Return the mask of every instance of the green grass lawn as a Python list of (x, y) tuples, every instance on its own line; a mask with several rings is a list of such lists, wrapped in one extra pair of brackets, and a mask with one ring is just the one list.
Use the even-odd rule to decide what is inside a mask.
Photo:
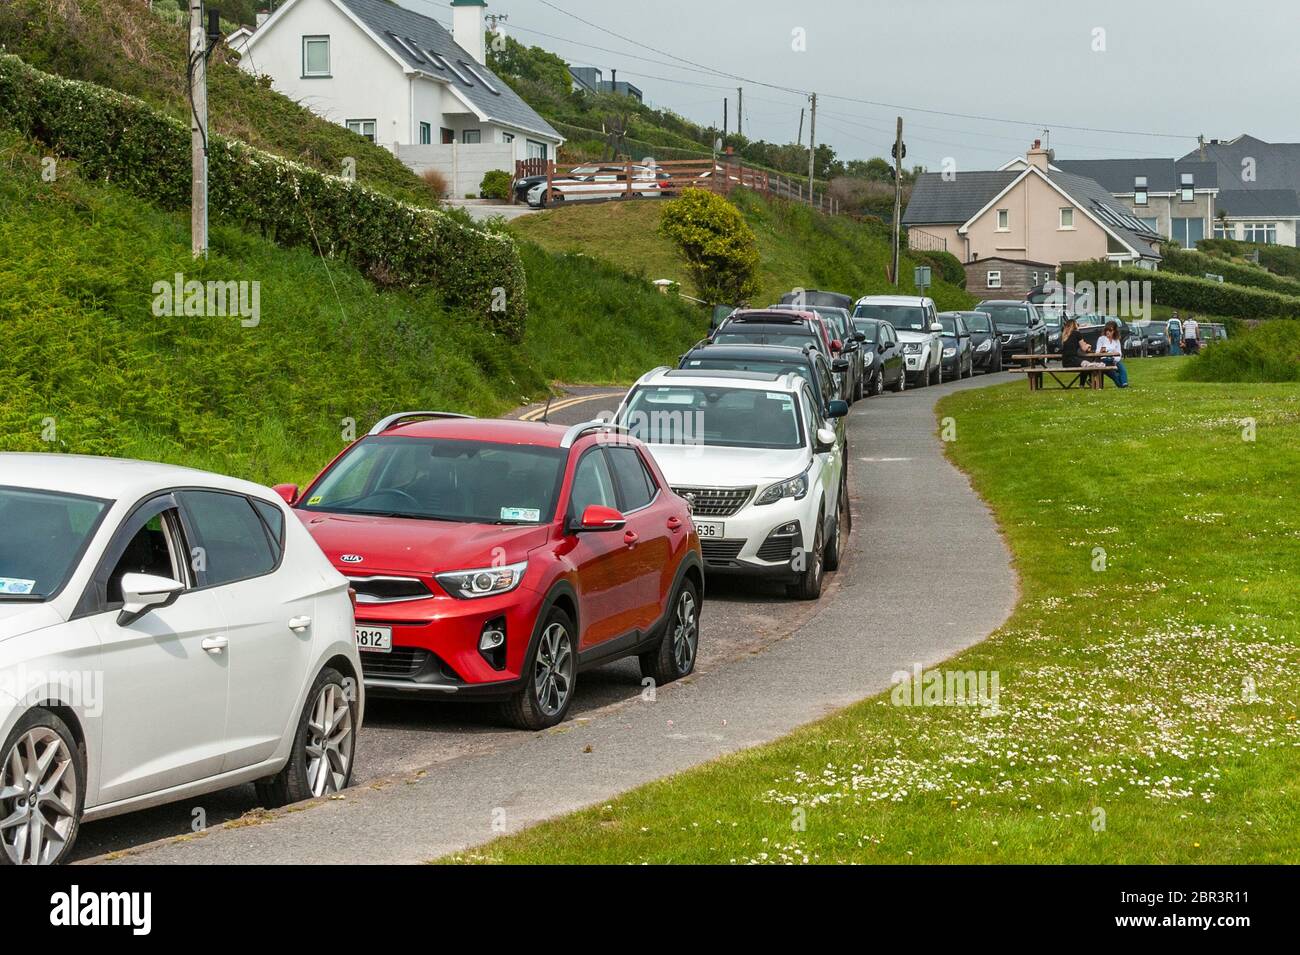
[[(633, 791), (615, 800), (493, 843), (456, 860), (519, 863), (857, 862), (870, 863), (1247, 863), (1300, 861), (1300, 639), (1295, 598), (1300, 516), (1293, 497), (1300, 468), (1300, 386), (1199, 384), (1175, 380), (1181, 358), (1132, 361), (1132, 390), (1030, 394), (1021, 383), (949, 395), (938, 409), (958, 425), (949, 453), (992, 506), (1014, 553), (1024, 594), (1004, 628), (939, 669), (996, 672), (1000, 688), (995, 712), (968, 706), (897, 706), (883, 693), (780, 740)], [(1242, 418), (1255, 420), (1254, 441), (1243, 440)]]

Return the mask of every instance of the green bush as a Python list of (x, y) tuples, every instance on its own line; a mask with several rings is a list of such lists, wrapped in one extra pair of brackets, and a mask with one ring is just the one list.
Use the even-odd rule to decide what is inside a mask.
[(946, 282), (964, 290), (966, 283), (966, 271), (958, 258), (950, 252), (939, 250), (928, 251), (912, 249), (908, 251), (908, 255), (919, 264), (931, 266), (936, 277), (940, 277)]
[(1177, 309), (1188, 309), (1196, 313), (1250, 319), (1300, 317), (1300, 297), (1288, 296), (1270, 291), (1169, 272), (1115, 267), (1104, 262), (1093, 261), (1063, 265), (1060, 270), (1063, 280), (1072, 274), (1076, 288), (1081, 281), (1104, 282), (1150, 282), (1155, 303)]
[(480, 198), (487, 199), (508, 200), (513, 179), (510, 173), (503, 170), (489, 170), (484, 176), (480, 185)]
[(688, 269), (701, 297), (712, 303), (737, 304), (748, 302), (759, 290), (758, 272), (759, 258), (756, 236), (739, 210), (723, 197), (701, 189), (686, 189), (679, 198), (669, 201), (664, 208), (659, 227), (662, 234), (676, 243), (686, 259)]
[(1187, 381), (1214, 382), (1300, 382), (1300, 323), (1270, 320), (1250, 329), (1244, 329), (1232, 338), (1206, 346), (1199, 355), (1191, 359), (1180, 371), (1180, 377)]
[[(209, 200), (212, 219), (251, 226), (283, 247), (303, 247), (349, 263), (379, 286), (436, 291), (448, 305), (460, 308), (482, 320), (489, 329), (519, 341), (526, 322), (526, 280), (518, 252), (509, 236), (471, 228), (440, 212), (406, 204), (340, 177), (328, 176), (297, 163), (255, 149), (240, 141), (214, 134), (209, 139)], [(131, 97), (84, 82), (67, 80), (38, 71), (13, 55), (0, 55), (0, 124), (40, 142), (58, 154), (77, 159), (84, 175), (112, 182), (166, 209), (186, 208), (190, 200), (190, 137), (187, 125)]]
[(1253, 287), (1300, 297), (1300, 281), (1276, 274), (1264, 268), (1196, 251), (1174, 250), (1162, 250), (1162, 269), (1178, 273), (1202, 277), (1207, 273), (1222, 275), (1226, 282), (1237, 285)]
[(1204, 239), (1197, 243), (1197, 250), (1219, 256), (1246, 257), (1258, 251), (1260, 265), (1275, 274), (1300, 280), (1300, 247), (1241, 242), (1236, 240), (1216, 239)]

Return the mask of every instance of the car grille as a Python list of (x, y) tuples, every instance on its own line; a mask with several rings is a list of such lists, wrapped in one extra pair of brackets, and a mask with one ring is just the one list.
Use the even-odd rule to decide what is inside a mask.
[(727, 517), (735, 514), (746, 504), (754, 491), (754, 487), (742, 488), (720, 488), (672, 487), (673, 492), (687, 500), (691, 507), (692, 515), (698, 517)]
[(701, 550), (706, 563), (729, 563), (737, 559), (744, 545), (745, 540), (723, 540), (701, 540)]
[(382, 603), (426, 598), (432, 596), (430, 589), (422, 580), (412, 577), (349, 577), (350, 585), (356, 591), (359, 604)]
[(792, 535), (787, 536), (771, 536), (766, 540), (757, 553), (759, 559), (776, 562), (776, 561), (785, 562), (792, 560), (794, 546), (796, 538)]
[(360, 651), (360, 656), (364, 677), (399, 678), (410, 678), (416, 676), (425, 666), (433, 655), (427, 650), (418, 648), (394, 646), (391, 652), (385, 653), (370, 651)]

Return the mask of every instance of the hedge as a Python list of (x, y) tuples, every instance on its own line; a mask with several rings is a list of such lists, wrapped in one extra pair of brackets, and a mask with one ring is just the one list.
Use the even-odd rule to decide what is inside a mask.
[(1076, 289), (1080, 282), (1150, 282), (1155, 304), (1206, 314), (1252, 319), (1283, 317), (1289, 318), (1300, 317), (1300, 298), (1229, 283), (1224, 283), (1171, 272), (1116, 267), (1104, 262), (1092, 261), (1065, 265), (1060, 268), (1061, 281), (1072, 275)]
[(1260, 267), (1239, 263), (1229, 259), (1188, 250), (1168, 249), (1162, 251), (1161, 268), (1172, 272), (1203, 277), (1207, 273), (1222, 275), (1226, 282), (1277, 292), (1285, 295), (1300, 296), (1300, 281), (1279, 275)]
[[(444, 213), (403, 203), (342, 177), (330, 176), (223, 135), (209, 136), (209, 194), (210, 216), (255, 228), (281, 246), (304, 246), (350, 263), (380, 286), (434, 290), (446, 304), (479, 316), (490, 329), (518, 341), (523, 335), (527, 314), (525, 274), (518, 251), (510, 237), (467, 227)], [(189, 126), (132, 97), (89, 83), (65, 79), (35, 69), (16, 56), (0, 54), (0, 125), (10, 127), (59, 154), (77, 160), (82, 176), (110, 182), (166, 209), (189, 208), (191, 188)]]
[(922, 264), (930, 266), (934, 272), (946, 282), (959, 288), (965, 289), (967, 277), (965, 269), (959, 259), (952, 253), (942, 250), (928, 250), (908, 249), (906, 254), (912, 259)]
[(1275, 244), (1249, 243), (1237, 240), (1221, 239), (1202, 239), (1197, 244), (1198, 250), (1216, 255), (1224, 255), (1246, 257), (1258, 251), (1260, 265), (1278, 275), (1300, 279), (1300, 248)]

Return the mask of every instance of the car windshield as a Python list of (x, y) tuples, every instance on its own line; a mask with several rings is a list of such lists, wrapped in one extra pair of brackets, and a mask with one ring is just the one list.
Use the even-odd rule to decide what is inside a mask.
[(747, 328), (742, 324), (730, 326), (714, 336), (713, 341), (719, 344), (754, 344), (777, 345), (793, 347), (802, 347), (810, 342), (817, 344), (819, 340), (815, 334), (809, 330), (798, 326), (791, 326), (788, 331), (773, 331), (766, 328)]
[(1152, 325), (1146, 327), (1144, 330), (1147, 337), (1165, 337), (1167, 334), (1167, 327), (1160, 325)]
[(979, 311), (986, 313), (1000, 326), (1028, 327), (1030, 311), (1028, 305), (1016, 304), (996, 304), (982, 303), (979, 307)]
[(875, 322), (864, 320), (855, 320), (853, 323), (856, 331), (863, 334), (867, 343), (873, 344), (877, 342), (877, 330), (878, 326)]
[(567, 452), (557, 448), (510, 445), (468, 440), (426, 439), (382, 435), (359, 441), (304, 494), (303, 510), (471, 523), (534, 524), (552, 520)]
[(811, 384), (814, 384), (810, 365), (806, 362), (773, 361), (757, 359), (723, 358), (689, 358), (680, 366), (684, 369), (724, 370), (752, 371), (780, 375), (793, 372)]
[(41, 490), (0, 487), (0, 564), (0, 601), (42, 600), (58, 592), (68, 580), (110, 503), (100, 499)]
[(854, 313), (855, 318), (868, 318), (888, 321), (896, 330), (917, 331), (927, 331), (927, 316), (926, 309), (919, 306), (863, 303), (856, 306)]
[(672, 386), (645, 386), (634, 390), (628, 401), (622, 418), (633, 435), (653, 444), (700, 444), (708, 446), (771, 449), (795, 449), (803, 446), (803, 434), (795, 396), (789, 393), (749, 388), (744, 389), (721, 386)]
[(944, 335), (956, 335), (956, 320), (955, 316), (946, 316), (941, 313), (938, 317), (938, 322), (942, 326)]
[(969, 331), (987, 333), (992, 331), (991, 323), (989, 317), (985, 314), (977, 312), (975, 313), (968, 313), (965, 317), (965, 322)]

